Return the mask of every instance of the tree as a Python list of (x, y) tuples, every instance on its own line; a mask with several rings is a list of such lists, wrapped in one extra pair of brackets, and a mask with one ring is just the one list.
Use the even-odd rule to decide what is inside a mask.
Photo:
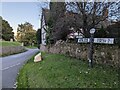
[(107, 37), (118, 38), (120, 38), (120, 21), (115, 22), (114, 24), (110, 25), (106, 28), (107, 33)]
[[(99, 35), (101, 34), (99, 33), (107, 33), (102, 29), (106, 27), (111, 23), (109, 21), (111, 17), (115, 16), (115, 19), (119, 20), (119, 15), (120, 17), (118, 10), (119, 12), (119, 10), (118, 6), (119, 2), (109, 2), (105, 1), (101, 2), (88, 2), (88, 1), (86, 2), (54, 2), (50, 2), (50, 17), (48, 25), (48, 30), (49, 32), (48, 39), (51, 39), (56, 42), (57, 40), (61, 39), (66, 40), (66, 36), (70, 33), (70, 28), (73, 27), (76, 31), (80, 32), (86, 37), (90, 37), (90, 33), (89, 32), (91, 28), (97, 28)], [(81, 27), (84, 30), (82, 31), (81, 32)], [(100, 36), (102, 37), (106, 36), (104, 35)], [(100, 27), (104, 26), (103, 27), (103, 28)], [(98, 29), (102, 28), (101, 29), (101, 30)]]
[(96, 28), (97, 26), (97, 25), (111, 17), (113, 17), (113, 16), (117, 18), (115, 19), (119, 19), (120, 16), (119, 13), (120, 8), (118, 7), (119, 3), (120, 2), (108, 2), (105, 0), (102, 2), (87, 2), (89, 1), (85, 2), (69, 2), (67, 3), (67, 7), (73, 7), (71, 8), (67, 8), (68, 11), (77, 12), (81, 19), (81, 23), (80, 25), (83, 29), (84, 34), (83, 32), (83, 34), (87, 37), (91, 36), (90, 35), (89, 31), (90, 31), (91, 28)]
[(41, 29), (38, 29), (36, 33), (36, 35), (38, 47), (39, 49), (39, 46), (42, 42)]
[(107, 37), (107, 31), (106, 30), (102, 25), (101, 28), (96, 31), (94, 37), (97, 38), (103, 38)]
[[(51, 39), (54, 41), (59, 40), (57, 39), (61, 38), (62, 35), (58, 32), (62, 30), (61, 29), (63, 26), (60, 25), (59, 27), (58, 24), (61, 20), (59, 19), (64, 17), (64, 14), (66, 10), (66, 6), (65, 2), (50, 2), (50, 17), (48, 25), (50, 27), (47, 29), (51, 31), (49, 32), (48, 33), (47, 37), (48, 35), (48, 39), (52, 40)], [(63, 22), (62, 24), (64, 24)]]
[(115, 44), (118, 44), (120, 48), (120, 21), (116, 21), (118, 22), (114, 22), (114, 24), (110, 25), (105, 29), (107, 33), (107, 35), (106, 36), (110, 38), (115, 38)]
[(7, 41), (10, 41), (10, 39), (14, 39), (14, 33), (12, 28), (8, 22), (8, 21), (2, 19), (1, 15), (0, 18), (1, 23), (2, 22), (0, 25), (0, 38)]
[(36, 30), (33, 29), (33, 25), (28, 22), (23, 23), (25, 24), (19, 24), (17, 30), (17, 36), (16, 37), (17, 41), (22, 42), (26, 45), (32, 45), (32, 43), (36, 43)]
[[(65, 2), (50, 2), (50, 15), (51, 19), (53, 22), (54, 25), (58, 19), (64, 16), (64, 14), (66, 10), (66, 6)], [(50, 0), (53, 1), (55, 0)], [(65, 0), (63, 0), (63, 1), (64, 1)]]
[[(85, 2), (54, 2), (50, 2), (50, 12), (51, 12), (50, 16), (51, 16), (49, 21), (50, 23), (50, 29), (51, 33), (50, 33), (52, 37), (51, 38), (55, 41), (61, 39), (65, 40), (67, 35), (69, 34), (69, 29), (72, 27), (77, 31), (81, 32), (85, 37), (90, 37), (90, 33), (89, 32), (91, 28), (100, 28), (102, 29), (101, 30), (97, 29), (98, 30), (100, 30), (96, 32), (103, 33), (104, 31), (101, 27), (103, 26), (103, 28), (104, 28), (109, 25), (109, 19), (114, 16), (118, 19), (119, 15), (118, 12), (119, 14), (118, 2), (104, 2), (106, 1), (100, 2), (88, 2), (89, 1)], [(82, 32), (80, 30), (81, 27), (83, 30)], [(103, 37), (105, 36), (100, 36)], [(113, 11), (114, 9), (114, 13)], [(116, 16), (117, 14), (118, 16)], [(52, 26), (51, 24), (52, 22)]]

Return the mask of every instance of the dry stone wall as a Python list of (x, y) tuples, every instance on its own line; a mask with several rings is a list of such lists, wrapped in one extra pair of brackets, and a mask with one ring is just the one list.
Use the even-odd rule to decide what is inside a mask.
[[(94, 44), (94, 52), (93, 56), (94, 60), (94, 63), (107, 65), (115, 67), (120, 67), (120, 63), (119, 60), (120, 60), (119, 56), (120, 48), (116, 45), (108, 45), (102, 44), (104, 45), (100, 44)], [(80, 59), (84, 60), (88, 60), (88, 54), (89, 48), (89, 44), (83, 44), (71, 43), (67, 43), (63, 41), (59, 40), (61, 41), (58, 41), (55, 45), (51, 46), (47, 46), (47, 50), (45, 51), (52, 53), (62, 54), (66, 55)]]

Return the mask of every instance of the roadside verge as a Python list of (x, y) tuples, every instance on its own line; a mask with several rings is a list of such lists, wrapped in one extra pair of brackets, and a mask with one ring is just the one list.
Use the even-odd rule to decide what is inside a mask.
[(23, 67), (20, 71), (20, 72), (17, 79), (17, 88), (117, 88), (118, 86), (119, 81), (118, 80), (118, 71), (110, 67), (98, 65), (94, 65), (94, 68), (90, 68), (88, 67), (88, 63), (84, 61), (69, 57), (59, 54), (42, 53), (43, 61), (36, 63), (34, 63), (34, 57), (31, 58)]

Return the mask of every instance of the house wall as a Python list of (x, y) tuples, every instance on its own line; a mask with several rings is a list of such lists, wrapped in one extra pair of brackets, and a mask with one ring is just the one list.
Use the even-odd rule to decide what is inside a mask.
[[(42, 38), (42, 44), (45, 45), (46, 45), (46, 31), (44, 30), (48, 28), (47, 27), (45, 24), (45, 21), (43, 16), (42, 21), (42, 29), (41, 27), (42, 31), (42, 36), (41, 34)], [(44, 28), (45, 28), (45, 29), (44, 29)]]

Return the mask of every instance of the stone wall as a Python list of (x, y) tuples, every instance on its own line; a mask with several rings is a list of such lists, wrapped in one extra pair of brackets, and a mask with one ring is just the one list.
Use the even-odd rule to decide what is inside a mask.
[(25, 51), (26, 51), (25, 47), (21, 46), (4, 46), (6, 47), (1, 47), (0, 50), (0, 56), (4, 56), (13, 54), (18, 53)]
[[(100, 44), (94, 44), (94, 53), (93, 57), (94, 59), (94, 63), (108, 65), (115, 67), (116, 67), (120, 66), (119, 60), (120, 60), (119, 56), (118, 55), (120, 51), (120, 48), (116, 45), (108, 45), (102, 44), (104, 45)], [(88, 54), (89, 48), (89, 44), (83, 44), (67, 43), (63, 41), (58, 41), (55, 45), (51, 46), (47, 46), (48, 52), (53, 53), (62, 54), (66, 55), (80, 59), (84, 60), (88, 60)]]

